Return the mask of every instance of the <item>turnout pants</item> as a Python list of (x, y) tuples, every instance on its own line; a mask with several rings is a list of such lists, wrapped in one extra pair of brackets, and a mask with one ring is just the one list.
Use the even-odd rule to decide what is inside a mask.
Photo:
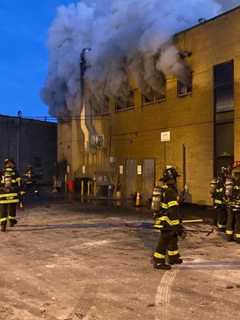
[(14, 204), (0, 204), (0, 219), (1, 225), (6, 225), (8, 220), (10, 224), (10, 225), (14, 225), (16, 222), (16, 204), (12, 203)]
[(238, 210), (239, 211), (235, 211), (235, 238), (236, 242), (240, 243), (240, 211)]
[(170, 264), (173, 264), (178, 260), (180, 256), (178, 250), (178, 236), (176, 232), (174, 231), (163, 231), (165, 230), (161, 231), (160, 238), (155, 252), (153, 256), (156, 263), (165, 263), (167, 259)]
[(225, 231), (226, 227), (227, 219), (227, 210), (225, 206), (220, 206), (216, 208), (217, 218), (217, 226), (219, 231)]
[(225, 232), (227, 240), (231, 241), (232, 239), (233, 241), (233, 237), (235, 228), (235, 211), (232, 210), (232, 208), (227, 208), (227, 219), (226, 230)]

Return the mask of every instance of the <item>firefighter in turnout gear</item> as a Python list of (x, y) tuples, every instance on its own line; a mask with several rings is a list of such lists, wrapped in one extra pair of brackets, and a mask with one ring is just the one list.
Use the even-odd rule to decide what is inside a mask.
[(17, 223), (16, 216), (16, 207), (19, 202), (19, 191), (20, 193), (21, 180), (16, 170), (14, 161), (7, 158), (4, 162), (4, 167), (1, 173), (0, 190), (0, 213), (1, 231), (6, 232), (7, 222), (9, 222), (11, 228)]
[(227, 208), (225, 194), (225, 182), (229, 174), (229, 172), (228, 168), (222, 167), (220, 173), (217, 178), (215, 178), (211, 181), (210, 188), (210, 192), (213, 199), (213, 204), (216, 211), (216, 223), (218, 230), (223, 232), (226, 230), (227, 214)]
[[(182, 262), (178, 249), (178, 236), (183, 236), (184, 230), (182, 225), (181, 220), (179, 209), (179, 197), (177, 189), (177, 179), (178, 175), (176, 170), (172, 167), (168, 167), (164, 172), (161, 180), (164, 184), (158, 189), (160, 201), (161, 203), (159, 213), (155, 213), (155, 220), (154, 227), (160, 231), (160, 238), (156, 249), (153, 256), (154, 267), (158, 269), (169, 270), (173, 264), (181, 264)], [(157, 195), (156, 188), (155, 192), (154, 196)]]
[(233, 240), (234, 231), (235, 219), (235, 215), (233, 210), (232, 209), (233, 202), (234, 198), (234, 194), (233, 190), (234, 186), (234, 181), (233, 177), (228, 177), (230, 178), (226, 179), (225, 186), (225, 193), (227, 208), (227, 218), (225, 236), (226, 234), (226, 239), (229, 241)]
[(23, 176), (22, 183), (23, 181), (23, 187), (24, 191), (23, 194), (28, 194), (39, 195), (39, 193), (36, 182), (35, 177), (32, 166), (30, 165), (28, 165)]
[(226, 196), (228, 199), (229, 204), (228, 215), (226, 232), (226, 236), (227, 240), (231, 241), (232, 240), (236, 240), (236, 242), (240, 243), (240, 167), (238, 166), (232, 169), (232, 178), (227, 179), (226, 184)]

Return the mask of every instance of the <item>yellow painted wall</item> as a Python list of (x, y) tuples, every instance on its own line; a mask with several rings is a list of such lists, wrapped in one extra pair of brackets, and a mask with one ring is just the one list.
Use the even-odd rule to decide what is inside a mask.
[[(97, 129), (105, 135), (105, 145), (103, 150), (99, 150), (90, 156), (89, 175), (98, 170), (109, 170), (109, 156), (114, 155), (119, 163), (123, 163), (127, 159), (156, 159), (156, 182), (160, 176), (165, 164), (175, 165), (181, 174), (183, 163), (182, 144), (186, 146), (186, 176), (192, 201), (199, 204), (210, 204), (209, 191), (209, 183), (213, 174), (213, 119), (214, 115), (213, 94), (213, 66), (234, 59), (235, 85), (235, 154), (236, 160), (240, 160), (240, 43), (240, 8), (229, 13), (177, 35), (174, 40), (179, 49), (192, 52), (192, 56), (188, 58), (193, 70), (193, 94), (183, 97), (177, 97), (177, 83), (175, 78), (171, 77), (167, 78), (167, 94), (166, 101), (153, 105), (142, 106), (141, 91), (136, 89), (135, 102), (135, 109), (116, 113), (112, 104), (110, 116), (95, 121)], [(81, 165), (81, 156), (82, 148), (76, 136), (76, 131), (74, 127), (68, 132), (72, 133), (72, 160), (74, 171)], [(164, 145), (160, 140), (161, 131), (167, 131), (171, 131), (171, 141)], [(58, 136), (62, 143), (59, 147), (59, 157), (66, 153), (66, 146), (61, 134)], [(60, 133), (66, 130), (66, 124), (64, 129), (59, 129)]]

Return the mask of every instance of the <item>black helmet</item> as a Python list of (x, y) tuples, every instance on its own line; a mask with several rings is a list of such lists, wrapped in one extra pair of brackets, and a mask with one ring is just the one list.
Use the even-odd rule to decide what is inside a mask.
[(9, 167), (14, 168), (16, 166), (14, 160), (7, 158), (4, 160), (4, 167)]
[(164, 170), (162, 178), (160, 180), (165, 182), (169, 181), (173, 180), (172, 181), (176, 182), (177, 178), (178, 177), (180, 176), (177, 171), (174, 167), (168, 167)]

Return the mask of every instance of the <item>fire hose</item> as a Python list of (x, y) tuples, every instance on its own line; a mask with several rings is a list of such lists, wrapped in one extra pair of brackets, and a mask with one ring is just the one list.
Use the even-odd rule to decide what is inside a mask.
[[(199, 229), (201, 230), (191, 229), (185, 228), (186, 233), (187, 232), (200, 233), (206, 233), (206, 236), (208, 236), (214, 232), (214, 227), (212, 227), (211, 230), (205, 230)], [(182, 222), (183, 224), (194, 223), (202, 223), (205, 221), (202, 219), (195, 219), (191, 220), (183, 220)]]
[[(211, 230), (196, 229), (184, 228), (184, 231), (187, 232), (198, 233), (202, 233), (206, 234), (207, 237), (214, 232), (214, 227), (212, 227)], [(161, 230), (155, 230), (157, 229), (153, 227), (152, 224), (148, 223), (142, 223), (134, 226), (130, 224), (126, 223), (125, 225), (132, 228), (133, 227), (137, 229), (140, 228), (144, 227), (150, 229), (152, 229), (158, 232)], [(182, 224), (202, 223), (204, 223), (204, 220), (202, 219), (184, 219), (182, 222)], [(165, 227), (164, 230), (167, 230)]]

